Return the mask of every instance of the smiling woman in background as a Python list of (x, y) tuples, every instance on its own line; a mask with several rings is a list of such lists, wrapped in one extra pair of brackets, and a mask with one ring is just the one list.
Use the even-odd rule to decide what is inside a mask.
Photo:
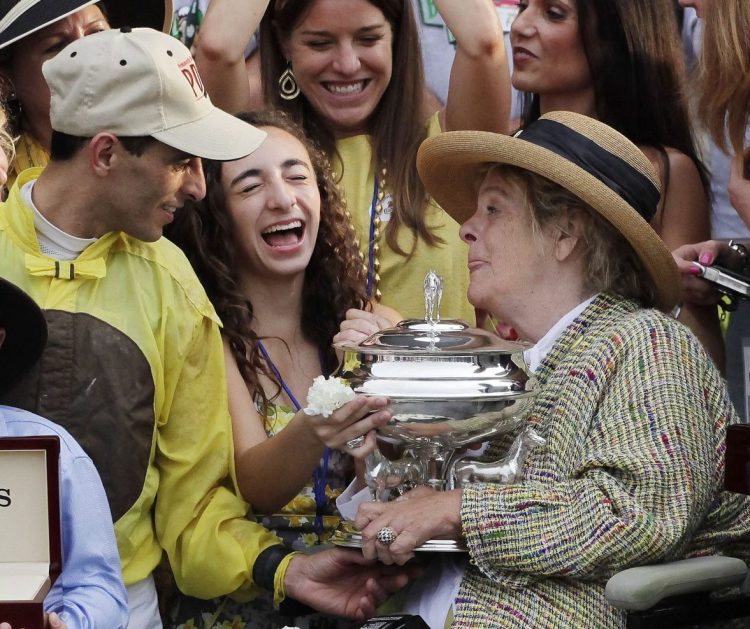
[(699, 113), (714, 142), (723, 150), (731, 150), (734, 155), (728, 186), (730, 201), (746, 224), (750, 227), (750, 3), (740, 0), (725, 0), (719, 3), (714, 0), (703, 0), (693, 3), (705, 23), (700, 63), (700, 90)]
[(243, 54), (249, 35), (260, 25), (260, 59), (265, 105), (287, 111), (321, 147), (332, 163), (343, 192), (367, 270), (366, 285), (368, 296), (400, 311), (405, 317), (423, 317), (421, 287), (426, 273), (433, 267), (445, 280), (443, 315), (474, 321), (475, 313), (464, 297), (469, 275), (463, 262), (466, 249), (458, 237), (456, 223), (428, 197), (416, 172), (415, 157), (420, 141), (447, 129), (477, 129), (507, 132), (510, 104), (510, 86), (502, 32), (492, 0), (435, 0), (435, 4), (457, 41), (446, 108), (433, 116), (424, 103), (425, 89), (417, 27), (411, 3), (401, 0), (231, 0), (212, 0), (196, 45), (196, 59), (213, 101), (230, 112), (252, 108)]

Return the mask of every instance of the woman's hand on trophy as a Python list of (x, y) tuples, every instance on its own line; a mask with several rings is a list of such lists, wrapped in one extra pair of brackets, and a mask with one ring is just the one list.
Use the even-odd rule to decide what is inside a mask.
[(387, 408), (388, 403), (387, 398), (358, 395), (354, 399), (334, 411), (327, 417), (319, 414), (313, 415), (306, 415), (308, 423), (316, 438), (327, 447), (348, 451), (352, 455), (358, 458), (365, 458), (374, 448), (376, 443), (375, 434), (376, 429), (388, 423), (393, 415)]
[(460, 514), (462, 493), (460, 489), (448, 491), (437, 491), (424, 487), (419, 487), (391, 502), (369, 502), (361, 504), (358, 510), (354, 525), (362, 532), (363, 554), (367, 559), (378, 558), (382, 563), (403, 565), (413, 557), (415, 549), (431, 539), (458, 539), (462, 536)]
[(345, 320), (341, 323), (339, 332), (333, 337), (333, 344), (347, 343), (345, 344), (356, 344), (360, 343), (373, 334), (380, 330), (391, 327), (393, 324), (392, 320), (382, 314), (356, 309), (348, 309)]

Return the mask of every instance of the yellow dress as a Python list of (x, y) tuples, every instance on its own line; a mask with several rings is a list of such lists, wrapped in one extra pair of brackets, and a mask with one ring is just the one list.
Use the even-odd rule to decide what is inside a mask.
[[(419, 238), (410, 259), (388, 247), (384, 234), (388, 203), (387, 176), (386, 177), (386, 196), (383, 206), (380, 246), (380, 289), (382, 293), (382, 303), (395, 309), (406, 318), (425, 318), (423, 284), (427, 271), (434, 270), (443, 278), (444, 286), (440, 312), (442, 318), (455, 318), (462, 319), (473, 325), (475, 321), (475, 311), (466, 298), (469, 281), (467, 262), (467, 245), (459, 239), (459, 225), (431, 199), (426, 210), (426, 222), (431, 232), (446, 242), (433, 248)], [(337, 146), (343, 165), (343, 175), (338, 185), (345, 197), (361, 247), (364, 260), (368, 260), (371, 207), (374, 187), (374, 174), (370, 136), (362, 134), (339, 140)], [(401, 228), (398, 235), (398, 243), (404, 251), (411, 252), (415, 236), (408, 228)], [(435, 135), (442, 131), (436, 114), (428, 122), (428, 135)], [(335, 165), (337, 176), (342, 173), (342, 164)]]

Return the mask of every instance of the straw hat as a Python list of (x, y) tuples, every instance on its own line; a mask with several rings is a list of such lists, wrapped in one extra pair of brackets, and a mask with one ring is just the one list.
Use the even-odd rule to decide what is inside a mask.
[(0, 348), (0, 391), (5, 391), (19, 378), (27, 372), (39, 359), (47, 341), (47, 325), (41, 309), (25, 292), (7, 280), (0, 278), (0, 327), (5, 329), (7, 335)]
[(680, 298), (680, 279), (676, 265), (669, 250), (649, 224), (655, 213), (660, 199), (660, 188), (657, 176), (648, 158), (627, 138), (607, 125), (586, 116), (570, 112), (550, 112), (513, 136), (477, 131), (446, 132), (425, 140), (420, 147), (417, 158), (418, 171), (428, 191), (440, 206), (459, 223), (464, 222), (476, 212), (479, 178), (488, 165), (495, 163), (515, 166), (543, 176), (570, 191), (590, 206), (617, 229), (631, 245), (657, 288), (657, 307), (665, 311), (671, 310)]
[[(0, 49), (9, 45), (100, 0), (0, 0)], [(138, 27), (148, 27), (165, 32), (169, 31), (172, 19), (172, 0), (104, 0), (103, 5), (111, 26), (116, 29), (123, 26)]]

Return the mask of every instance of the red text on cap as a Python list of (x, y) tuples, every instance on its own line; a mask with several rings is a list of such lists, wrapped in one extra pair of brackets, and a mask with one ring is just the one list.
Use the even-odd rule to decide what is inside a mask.
[(189, 59), (180, 64), (181, 73), (190, 86), (196, 98), (202, 98), (205, 94), (205, 89), (193, 59)]

